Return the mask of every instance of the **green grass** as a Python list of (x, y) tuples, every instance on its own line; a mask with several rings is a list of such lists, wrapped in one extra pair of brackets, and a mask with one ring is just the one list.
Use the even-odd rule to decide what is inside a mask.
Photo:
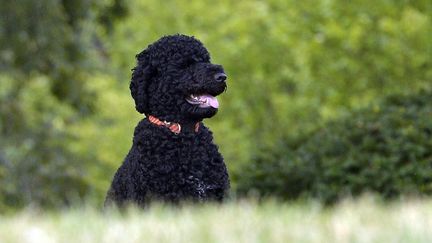
[(13, 215), (0, 216), (0, 243), (15, 242), (116, 242), (270, 242), (432, 242), (432, 200), (412, 200), (389, 203), (378, 202), (370, 198), (364, 198), (358, 201), (347, 201), (331, 208), (324, 208), (315, 203), (284, 203), (268, 202), (259, 204), (251, 202), (234, 202), (221, 205), (192, 205), (176, 208), (158, 205), (146, 210), (131, 209), (122, 214), (113, 211), (104, 213), (91, 208), (73, 209), (62, 212), (48, 212), (28, 209)]

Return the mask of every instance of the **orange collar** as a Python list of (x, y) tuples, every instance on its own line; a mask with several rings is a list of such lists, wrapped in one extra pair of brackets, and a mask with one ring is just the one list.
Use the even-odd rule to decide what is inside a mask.
[[(178, 135), (181, 131), (181, 125), (178, 123), (163, 121), (162, 121), (155, 117), (151, 115), (149, 115), (148, 118), (149, 121), (154, 124), (160, 126), (164, 126), (170, 129), (174, 134)], [(194, 131), (197, 133), (199, 129), (199, 123), (198, 121), (195, 125), (195, 127)]]

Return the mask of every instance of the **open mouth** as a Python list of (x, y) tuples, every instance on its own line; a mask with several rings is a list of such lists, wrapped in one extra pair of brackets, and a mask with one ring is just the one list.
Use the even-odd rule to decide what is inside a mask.
[(186, 101), (191, 104), (193, 105), (197, 105), (201, 108), (207, 108), (212, 107), (216, 109), (219, 107), (219, 103), (216, 97), (213, 96), (208, 94), (203, 94), (199, 95), (191, 94), (190, 96), (186, 97)]

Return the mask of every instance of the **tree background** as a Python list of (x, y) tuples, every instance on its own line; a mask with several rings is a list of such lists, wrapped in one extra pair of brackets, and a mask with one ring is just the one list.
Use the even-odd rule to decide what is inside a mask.
[[(275, 196), (286, 199), (309, 197), (332, 201), (342, 196), (353, 195), (370, 190), (386, 196), (396, 196), (407, 192), (429, 194), (432, 187), (428, 174), (432, 173), (432, 114), (431, 109), (432, 49), (432, 3), (428, 0), (410, 0), (349, 1), (337, 0), (315, 1), (269, 0), (265, 1), (131, 0), (80, 0), (76, 1), (44, 0), (3, 1), (0, 5), (0, 211), (16, 209), (30, 205), (54, 208), (66, 206), (83, 201), (101, 205), (112, 177), (131, 146), (133, 129), (142, 116), (136, 112), (128, 88), (135, 54), (163, 35), (178, 33), (193, 35), (202, 41), (210, 51), (213, 62), (223, 64), (228, 75), (228, 92), (220, 97), (221, 109), (217, 116), (207, 121), (224, 156), (231, 175), (234, 195), (248, 195)], [(392, 178), (377, 185), (370, 184), (388, 174)], [(371, 175), (366, 169), (372, 167), (376, 173)]]

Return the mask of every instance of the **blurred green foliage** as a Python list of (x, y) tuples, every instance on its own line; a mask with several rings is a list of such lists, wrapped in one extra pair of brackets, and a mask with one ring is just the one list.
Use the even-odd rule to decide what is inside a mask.
[[(280, 153), (289, 153), (306, 143), (330, 120), (335, 120), (352, 115), (351, 110), (363, 108), (387, 95), (404, 91), (414, 91), (432, 83), (432, 5), (429, 0), (415, 0), (345, 1), (341, 0), (307, 1), (280, 0), (256, 1), (117, 0), (69, 1), (51, 0), (35, 1), (26, 0), (4, 2), (0, 7), (0, 209), (18, 207), (33, 203), (45, 206), (62, 206), (77, 198), (87, 198), (99, 203), (103, 198), (112, 176), (130, 147), (134, 127), (141, 116), (135, 111), (128, 89), (130, 70), (135, 64), (134, 55), (163, 35), (178, 33), (194, 35), (207, 46), (215, 63), (223, 64), (229, 77), (228, 92), (220, 97), (221, 107), (219, 114), (206, 122), (212, 129), (230, 170), (234, 187), (244, 188), (252, 183), (243, 178), (243, 168), (263, 158), (269, 164), (280, 163)], [(271, 178), (280, 175), (280, 171), (275, 171)], [(283, 160), (287, 167), (293, 161)]]
[(293, 199), (301, 197), (317, 198), (325, 202), (334, 202), (338, 199), (348, 196), (357, 196), (366, 192), (374, 192), (386, 198), (392, 198), (402, 195), (432, 195), (432, 179), (430, 175), (432, 167), (432, 89), (424, 90), (419, 93), (407, 95), (391, 95), (381, 104), (354, 112), (339, 120), (330, 122), (314, 133), (296, 149), (290, 150), (279, 148), (268, 155), (263, 154), (248, 165), (247, 169), (243, 170), (240, 178), (238, 191), (242, 193), (248, 193), (254, 191), (262, 196), (276, 196), (287, 199)]
[(98, 188), (93, 167), (104, 169), (104, 161), (98, 158), (94, 146), (87, 145), (87, 134), (85, 128), (89, 119), (96, 126), (100, 112), (97, 106), (101, 90), (95, 89), (96, 77), (92, 73), (103, 73), (99, 62), (104, 61), (101, 33), (96, 29), (105, 26), (94, 21), (100, 8), (104, 14), (111, 3), (83, 1), (57, 1), (53, 0), (35, 1), (6, 1), (0, 5), (0, 164), (0, 209), (17, 208), (32, 204), (48, 207), (68, 205), (73, 201), (92, 195), (101, 195), (102, 188)]

